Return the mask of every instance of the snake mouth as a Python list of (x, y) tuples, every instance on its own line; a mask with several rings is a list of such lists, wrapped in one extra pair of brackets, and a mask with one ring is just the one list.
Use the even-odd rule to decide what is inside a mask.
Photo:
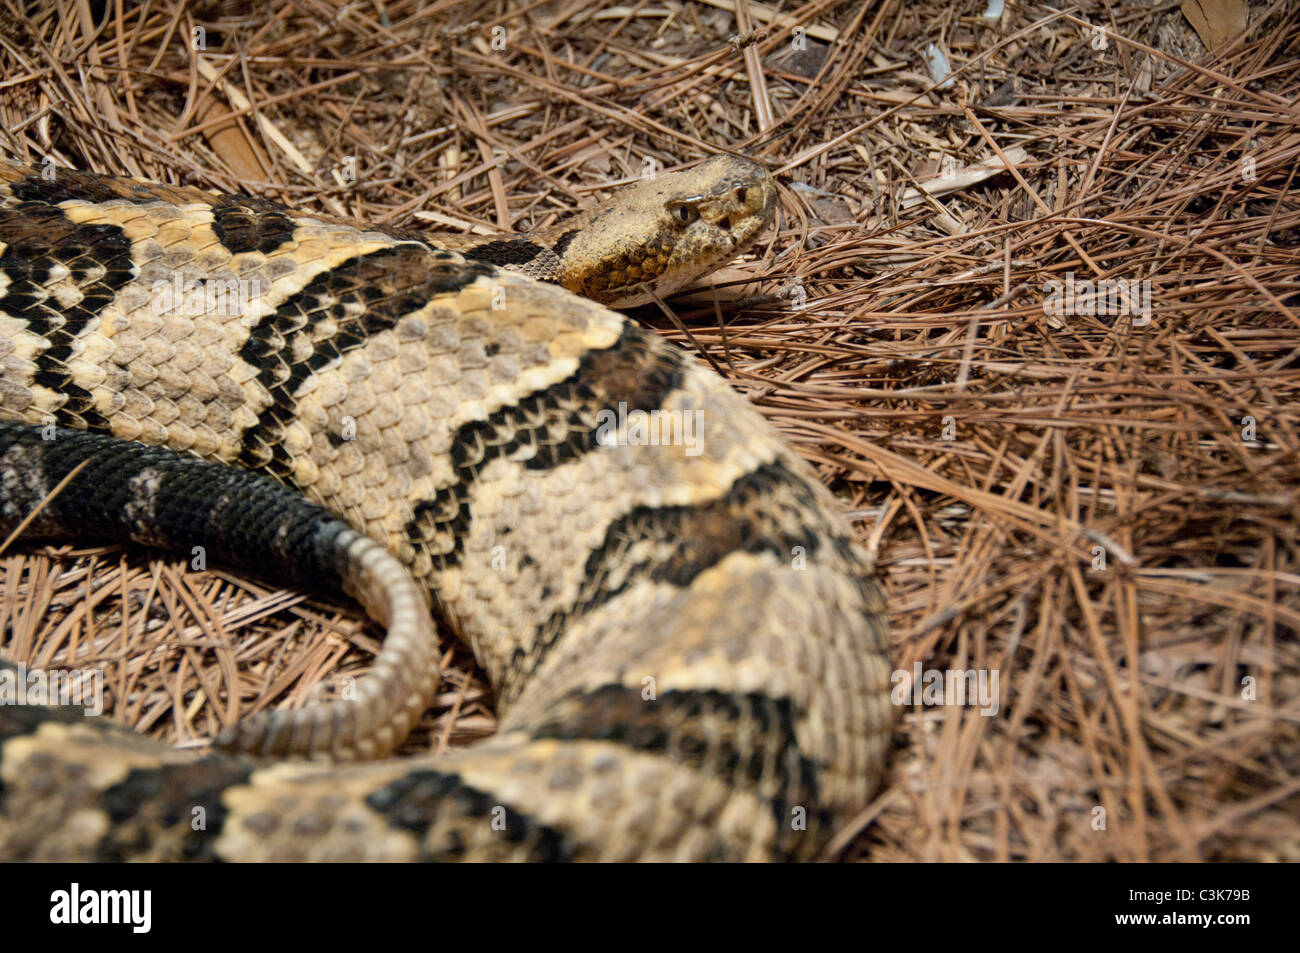
[(776, 201), (776, 185), (765, 167), (745, 157), (719, 154), (692, 168), (644, 181), (569, 223), (554, 244), (554, 280), (575, 292), (615, 308), (632, 307), (678, 291), (749, 246), (772, 220)]
[(726, 207), (721, 209), (716, 223), (729, 237), (733, 252), (747, 246), (773, 221), (777, 199), (777, 192), (774, 180), (765, 168), (749, 160), (733, 159), (733, 168), (725, 197)]

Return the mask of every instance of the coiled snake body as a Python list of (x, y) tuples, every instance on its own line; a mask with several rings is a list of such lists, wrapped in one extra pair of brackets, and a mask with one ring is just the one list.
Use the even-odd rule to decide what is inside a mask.
[[(488, 239), (366, 228), (244, 197), (0, 162), (0, 531), (47, 535), (92, 534), (211, 552), (212, 558), (351, 592), (390, 632), (356, 698), (232, 725), (211, 754), (177, 751), (72, 709), (0, 705), (0, 857), (7, 859), (767, 859), (815, 857), (838, 826), (864, 808), (879, 780), (890, 727), (888, 662), (883, 601), (834, 499), (748, 403), (678, 349), (596, 302), (621, 306), (671, 291), (737, 253), (770, 219), (776, 193), (769, 175), (749, 160), (719, 156), (691, 170), (644, 181), (554, 230)], [(432, 698), (438, 658), (428, 603), (469, 643), (497, 691), (500, 729), (491, 739), (444, 755), (382, 760)]]

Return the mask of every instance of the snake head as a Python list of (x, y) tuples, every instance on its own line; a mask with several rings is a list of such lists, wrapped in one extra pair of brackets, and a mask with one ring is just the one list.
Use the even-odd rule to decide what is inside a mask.
[(668, 295), (729, 260), (751, 243), (773, 218), (776, 201), (775, 183), (765, 168), (749, 159), (720, 154), (689, 170), (658, 175), (618, 192), (611, 200), (576, 217), (557, 230), (553, 246), (560, 260), (555, 279), (569, 290), (612, 307), (630, 307)]

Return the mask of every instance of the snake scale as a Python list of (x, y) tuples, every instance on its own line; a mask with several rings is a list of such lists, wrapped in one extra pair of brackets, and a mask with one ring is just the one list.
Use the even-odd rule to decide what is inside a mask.
[[(737, 254), (772, 220), (776, 193), (770, 174), (748, 159), (719, 155), (693, 168), (637, 183), (553, 229), (484, 238), (374, 227), (292, 210), (261, 198), (0, 162), (0, 531), (131, 540), (169, 548), (207, 547), (212, 558), (268, 575), (346, 590), (389, 630), (382, 650), (353, 698), (231, 725), (208, 751), (179, 751), (71, 707), (0, 706), (0, 858), (46, 860), (758, 860), (815, 858), (879, 786), (891, 723), (885, 604), (835, 499), (749, 403), (677, 347), (612, 310), (671, 292)], [(476, 744), (439, 755), (387, 758), (434, 695), (438, 663), (433, 617), (441, 618), (471, 647), (497, 693), (499, 732)]]

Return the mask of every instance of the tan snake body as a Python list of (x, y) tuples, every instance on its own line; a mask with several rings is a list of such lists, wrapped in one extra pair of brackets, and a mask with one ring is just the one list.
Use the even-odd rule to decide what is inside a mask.
[[(549, 231), (484, 239), (369, 228), (247, 197), (0, 163), (0, 422), (0, 528), (7, 534), (43, 503), (27, 534), (95, 533), (173, 547), (208, 546), (217, 559), (348, 590), (390, 630), (383, 650), (353, 699), (232, 725), (212, 754), (177, 751), (71, 709), (0, 706), (0, 859), (439, 859), (750, 860), (815, 858), (836, 829), (865, 808), (879, 782), (891, 725), (884, 602), (835, 499), (753, 408), (684, 352), (585, 296), (617, 307), (665, 294), (736, 254), (770, 219), (776, 193), (769, 175), (751, 161), (720, 156), (689, 171), (658, 176)], [(426, 601), (470, 644), (498, 694), (499, 733), (479, 744), (440, 755), (377, 760), (399, 743), (434, 694), (438, 653)], [(215, 289), (255, 289), (237, 309), (178, 307)]]

